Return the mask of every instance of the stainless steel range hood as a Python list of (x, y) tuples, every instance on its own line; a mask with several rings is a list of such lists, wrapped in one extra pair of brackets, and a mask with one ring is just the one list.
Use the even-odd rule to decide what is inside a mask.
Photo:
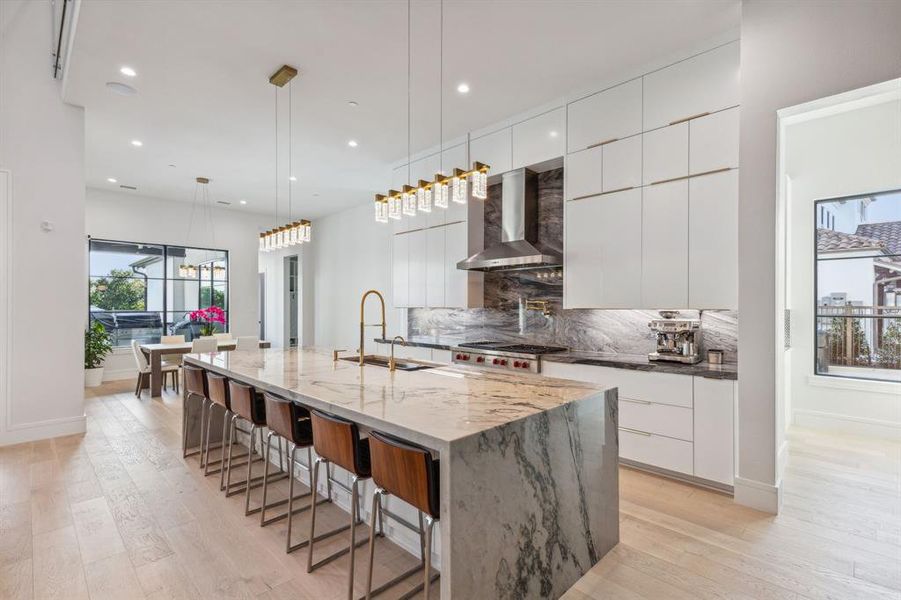
[(459, 270), (492, 271), (562, 267), (562, 257), (555, 252), (543, 251), (536, 246), (538, 227), (538, 178), (537, 174), (524, 168), (502, 174), (502, 241), (456, 264)]

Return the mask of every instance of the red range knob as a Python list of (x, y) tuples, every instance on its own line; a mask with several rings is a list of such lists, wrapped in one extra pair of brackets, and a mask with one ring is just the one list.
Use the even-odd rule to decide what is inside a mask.
[(456, 359), (458, 360), (462, 359), (462, 354), (456, 354)]
[(506, 366), (507, 365), (507, 361), (508, 360), (504, 359), (500, 361), (502, 366)]
[(529, 363), (527, 361), (523, 361), (521, 365), (523, 369), (524, 368), (528, 368), (529, 367)]
[(480, 363), (484, 361), (484, 357), (480, 356), (475, 360)]
[(493, 358), (493, 364), (497, 365), (498, 364), (500, 363), (499, 359), (495, 358), (494, 360)]
[(519, 368), (521, 365), (520, 361), (515, 361), (514, 363), (514, 367), (517, 368)]

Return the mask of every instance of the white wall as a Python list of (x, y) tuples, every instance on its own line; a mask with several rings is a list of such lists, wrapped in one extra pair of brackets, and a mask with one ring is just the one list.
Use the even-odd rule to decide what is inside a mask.
[[(11, 322), (6, 324), (9, 363), (0, 365), (6, 379), (4, 388), (0, 388), (0, 445), (84, 431), (83, 362), (83, 331), (86, 319), (84, 220), (84, 111), (61, 102), (58, 83), (50, 76), (51, 12), (49, 1), (11, 2), (0, 2), (0, 142), (0, 168), (11, 172), (12, 186), (11, 206), (0, 223), (12, 243), (0, 249), (9, 251), (10, 276), (0, 283), (9, 302)], [(53, 231), (43, 232), (41, 222), (50, 221)]]
[[(313, 346), (315, 342), (314, 337), (314, 279), (311, 272), (314, 250), (312, 243), (259, 254), (259, 271), (265, 277), (265, 319), (266, 339), (275, 347), (282, 347), (286, 346), (287, 326), (285, 283), (285, 258), (297, 255), (300, 280), (300, 295), (298, 305), (299, 346)], [(314, 224), (314, 237), (316, 232)]]
[[(856, 383), (852, 389), (837, 387), (844, 382), (814, 377), (814, 334), (813, 287), (814, 237), (813, 202), (820, 199), (870, 193), (901, 188), (901, 99), (897, 99), (791, 125), (786, 128), (784, 152), (786, 173), (792, 180), (791, 193), (787, 200), (793, 226), (789, 233), (791, 281), (788, 296), (792, 313), (791, 390), (793, 423), (848, 432), (901, 437), (901, 385)], [(874, 276), (871, 269), (868, 280), (855, 282), (855, 278), (866, 277), (867, 271), (851, 261), (837, 261), (828, 265), (834, 272), (834, 289), (820, 276), (821, 292), (849, 291), (849, 299), (871, 303)], [(855, 297), (851, 296), (856, 288), (862, 291)]]
[[(235, 335), (256, 335), (258, 331), (258, 243), (259, 227), (271, 224), (271, 217), (231, 209), (213, 209), (214, 236), (209, 227), (196, 216), (189, 238), (188, 225), (191, 203), (165, 200), (128, 193), (88, 188), (84, 233), (94, 238), (215, 248), (229, 250), (229, 329)], [(107, 380), (134, 377), (134, 364), (129, 351), (118, 351), (109, 360), (103, 377)], [(209, 184), (211, 197), (215, 199), (216, 191), (214, 181)], [(81, 284), (82, 290), (86, 284), (85, 279)]]
[(872, 0), (785, 2), (770, 0), (746, 0), (742, 6), (742, 76), (740, 164), (739, 250), (740, 371), (739, 440), (740, 445), (736, 501), (775, 512), (779, 503), (777, 463), (777, 413), (775, 384), (777, 331), (775, 306), (776, 288), (776, 110), (897, 77), (901, 69), (901, 36), (897, 36), (897, 25), (901, 20), (901, 3)]

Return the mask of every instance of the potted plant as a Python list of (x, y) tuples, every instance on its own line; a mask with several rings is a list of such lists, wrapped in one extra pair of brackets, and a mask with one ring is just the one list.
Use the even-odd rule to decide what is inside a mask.
[(101, 384), (103, 373), (103, 363), (106, 357), (112, 350), (109, 335), (103, 325), (99, 321), (94, 321), (85, 332), (84, 345), (85, 387), (96, 387)]
[(225, 325), (225, 313), (223, 309), (217, 306), (211, 306), (207, 308), (194, 311), (189, 314), (189, 318), (192, 322), (199, 323), (200, 331), (200, 336), (210, 336), (214, 334), (218, 325)]

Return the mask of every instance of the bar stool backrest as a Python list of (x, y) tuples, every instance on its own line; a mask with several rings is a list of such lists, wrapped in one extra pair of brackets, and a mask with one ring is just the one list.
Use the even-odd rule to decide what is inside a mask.
[(398, 497), (434, 518), (439, 518), (439, 461), (434, 459), (428, 449), (382, 433), (373, 431), (370, 436), (370, 445), (373, 481), (390, 494)]
[(194, 394), (206, 398), (208, 397), (208, 390), (207, 373), (205, 369), (188, 365), (183, 365), (184, 372), (185, 388), (188, 395)]
[(251, 386), (243, 384), (233, 380), (229, 380), (229, 397), (231, 410), (242, 418), (258, 426), (266, 426), (266, 418), (265, 405), (261, 396), (256, 393), (255, 389)]
[(278, 435), (292, 442), (300, 447), (307, 447), (312, 445), (313, 439), (309, 411), (289, 400), (277, 397), (269, 393), (264, 392), (263, 396), (266, 404), (266, 411), (267, 427)]
[(370, 473), (370, 467), (369, 444), (368, 439), (360, 439), (358, 426), (351, 421), (332, 415), (315, 410), (310, 410), (311, 415), (314, 449), (318, 455), (356, 475), (368, 477)]
[(230, 401), (229, 394), (228, 379), (224, 376), (209, 372), (207, 374), (208, 398), (213, 402), (223, 407), (230, 411)]

